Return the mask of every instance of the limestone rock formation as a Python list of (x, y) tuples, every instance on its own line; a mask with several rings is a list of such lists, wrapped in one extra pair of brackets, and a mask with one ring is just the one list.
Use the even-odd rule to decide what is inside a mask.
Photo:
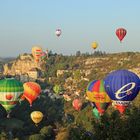
[(32, 55), (28, 54), (22, 54), (24, 55), (19, 55), (19, 57), (15, 60), (11, 62), (7, 63), (3, 66), (3, 75), (14, 75), (12, 76), (19, 75), (24, 75), (28, 76), (27, 75), (32, 78), (37, 79), (40, 74), (41, 74), (42, 69), (41, 65), (42, 67), (42, 62), (36, 63), (33, 58)]

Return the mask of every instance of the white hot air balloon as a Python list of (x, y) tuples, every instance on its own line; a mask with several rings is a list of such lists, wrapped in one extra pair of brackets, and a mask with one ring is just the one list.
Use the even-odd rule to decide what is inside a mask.
[(58, 36), (59, 37), (60, 36), (62, 32), (61, 29), (56, 29), (55, 33), (57, 37)]

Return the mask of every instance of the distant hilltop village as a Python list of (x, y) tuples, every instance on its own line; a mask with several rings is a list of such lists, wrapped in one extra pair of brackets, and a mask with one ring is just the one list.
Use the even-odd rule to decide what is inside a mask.
[(15, 76), (20, 79), (20, 80), (24, 82), (25, 81), (33, 80), (31, 81), (33, 81), (39, 78), (42, 74), (42, 70), (43, 70), (41, 66), (44, 64), (42, 63), (35, 63), (34, 59), (31, 54), (22, 54), (24, 55), (19, 55), (19, 57), (12, 61), (3, 65), (3, 70), (2, 74), (4, 75), (8, 75)]

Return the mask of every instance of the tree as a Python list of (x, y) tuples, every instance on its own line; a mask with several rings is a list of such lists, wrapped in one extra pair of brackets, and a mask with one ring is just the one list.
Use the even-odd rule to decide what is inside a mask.
[(41, 135), (44, 135), (46, 138), (46, 136), (51, 137), (53, 134), (53, 129), (51, 125), (43, 127), (40, 131)]
[(29, 140), (45, 140), (45, 137), (43, 135), (39, 134), (35, 134), (30, 136), (29, 135)]
[(80, 70), (77, 70), (73, 72), (74, 79), (78, 81), (81, 79), (81, 75)]
[(59, 132), (56, 137), (56, 140), (68, 140), (69, 138), (69, 129), (67, 128), (61, 128)]
[(78, 52), (77, 50), (76, 55), (78, 58), (81, 54), (81, 52), (79, 51)]

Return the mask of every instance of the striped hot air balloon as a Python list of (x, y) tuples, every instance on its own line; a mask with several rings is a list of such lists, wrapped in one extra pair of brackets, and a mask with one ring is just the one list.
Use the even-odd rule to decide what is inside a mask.
[(97, 80), (93, 81), (88, 85), (86, 93), (89, 100), (89, 101), (93, 102), (95, 107), (97, 108), (98, 112), (102, 115), (105, 111), (111, 102), (111, 100), (107, 94), (104, 87), (104, 81), (102, 80)]
[(116, 35), (120, 41), (121, 42), (126, 35), (127, 34), (127, 30), (123, 28), (118, 28), (116, 31)]
[(17, 104), (20, 98), (20, 97), (23, 93), (23, 84), (19, 81), (13, 78), (6, 78), (2, 80), (0, 80), (0, 104), (4, 107), (7, 112), (10, 112), (13, 107)]
[(35, 99), (36, 101), (36, 98), (40, 95), (41, 91), (41, 89), (40, 85), (34, 82), (27, 82), (23, 84), (24, 90), (23, 97), (25, 97), (28, 101), (30, 104), (31, 107), (32, 105), (32, 103)]
[(34, 58), (35, 62), (37, 62), (38, 63), (42, 54), (42, 48), (38, 46), (33, 46), (32, 49), (32, 54)]

